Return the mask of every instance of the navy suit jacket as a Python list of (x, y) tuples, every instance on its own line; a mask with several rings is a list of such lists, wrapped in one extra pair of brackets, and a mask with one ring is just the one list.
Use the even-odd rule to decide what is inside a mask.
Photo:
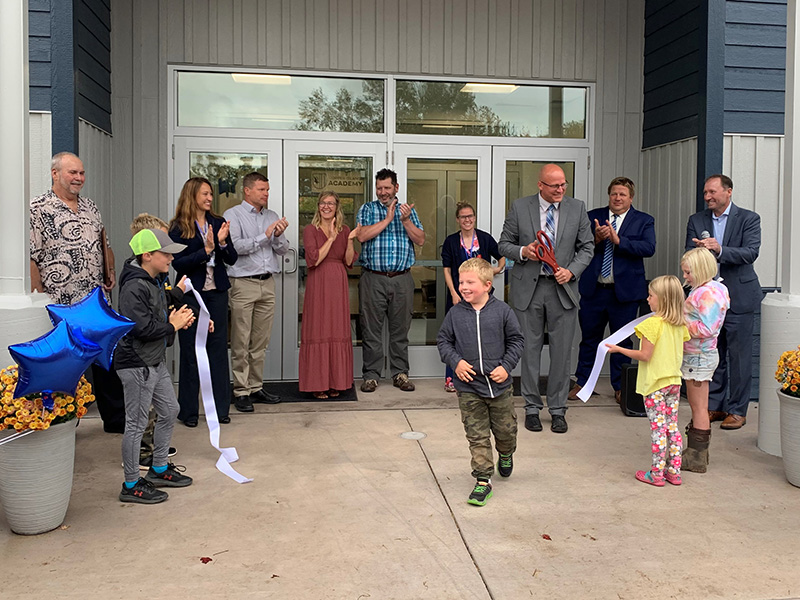
[[(656, 243), (654, 220), (649, 214), (639, 211), (631, 206), (619, 230), (620, 244), (613, 247), (613, 262), (614, 290), (618, 302), (630, 302), (643, 300), (648, 297), (648, 292), (643, 259), (654, 255)], [(601, 271), (605, 245), (604, 241), (595, 245), (593, 259), (579, 280), (579, 288), (582, 298), (588, 298), (594, 294)], [(608, 206), (589, 211), (588, 215), (593, 236), (595, 229), (595, 219), (603, 226), (608, 219), (609, 211)]]
[[(195, 229), (195, 235), (191, 238), (183, 238), (179, 228), (172, 228), (169, 233), (170, 237), (175, 241), (188, 246), (183, 251), (175, 255), (172, 265), (176, 271), (177, 275), (176, 282), (184, 275), (189, 278), (194, 288), (201, 292), (205, 282), (207, 265), (209, 258), (205, 251), (204, 241), (199, 231)], [(230, 283), (224, 263), (234, 264), (238, 257), (232, 241), (230, 235), (226, 239), (226, 248), (221, 248), (217, 239), (219, 229), (224, 222), (222, 218), (213, 216), (207, 212), (206, 219), (214, 230), (215, 252), (214, 280), (217, 290), (224, 291), (230, 289)]]
[[(723, 240), (719, 241), (722, 251), (717, 259), (720, 267), (720, 275), (729, 292), (731, 304), (730, 311), (738, 314), (754, 312), (762, 301), (762, 290), (753, 264), (758, 257), (761, 243), (760, 217), (757, 213), (737, 206), (731, 203)], [(711, 210), (707, 209), (690, 216), (687, 227), (686, 250), (696, 247), (693, 238), (700, 239), (702, 231), (708, 231), (713, 238), (714, 229)]]

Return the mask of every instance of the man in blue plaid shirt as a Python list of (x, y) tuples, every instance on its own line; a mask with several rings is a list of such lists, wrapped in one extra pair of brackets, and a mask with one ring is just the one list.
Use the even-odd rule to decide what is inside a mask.
[(399, 203), (396, 195), (399, 189), (396, 172), (384, 168), (376, 174), (376, 190), (377, 200), (364, 204), (359, 210), (357, 217), (359, 229), (357, 236), (362, 245), (360, 259), (364, 271), (359, 281), (359, 296), (363, 358), (363, 381), (360, 389), (364, 392), (373, 392), (377, 388), (384, 362), (383, 343), (383, 326), (388, 317), (390, 370), (394, 386), (404, 391), (412, 391), (416, 388), (409, 378), (408, 333), (412, 319), (414, 283), (410, 270), (415, 261), (414, 244), (421, 246), (425, 243), (425, 233), (413, 205)]

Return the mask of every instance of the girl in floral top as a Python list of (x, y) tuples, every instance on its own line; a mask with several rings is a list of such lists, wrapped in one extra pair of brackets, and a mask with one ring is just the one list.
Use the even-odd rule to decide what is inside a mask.
[(680, 371), (684, 342), (690, 338), (684, 322), (682, 287), (677, 277), (670, 275), (655, 278), (650, 284), (647, 301), (655, 315), (648, 318), (634, 328), (642, 343), (639, 350), (629, 349), (607, 343), (609, 352), (620, 352), (631, 358), (639, 361), (636, 391), (644, 396), (644, 404), (650, 421), (652, 448), (652, 468), (648, 471), (636, 471), (635, 479), (654, 486), (663, 487), (666, 481), (674, 485), (681, 485), (682, 440), (677, 423), (680, 394)]
[(687, 387), (687, 397), (692, 410), (692, 420), (687, 427), (687, 448), (684, 454), (683, 468), (690, 471), (702, 473), (706, 472), (708, 463), (708, 448), (711, 434), (708, 407), (709, 385), (718, 364), (717, 339), (730, 304), (730, 299), (726, 286), (712, 278), (717, 274), (717, 261), (713, 254), (705, 248), (695, 248), (686, 252), (680, 261), (684, 280), (691, 290), (685, 302), (684, 313), (691, 339), (684, 344), (684, 354), (681, 372)]

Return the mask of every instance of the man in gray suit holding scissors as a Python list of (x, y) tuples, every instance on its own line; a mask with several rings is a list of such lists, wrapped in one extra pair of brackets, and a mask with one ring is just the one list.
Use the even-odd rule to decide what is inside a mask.
[(746, 422), (746, 415), (751, 393), (753, 346), (754, 312), (760, 305), (763, 295), (753, 264), (758, 257), (761, 243), (760, 216), (756, 213), (737, 206), (731, 202), (733, 181), (722, 173), (707, 177), (704, 187), (704, 199), (708, 208), (691, 216), (687, 225), (686, 248), (703, 247), (711, 251), (717, 259), (722, 283), (727, 286), (731, 303), (718, 338), (719, 363), (713, 377), (709, 392), (709, 422), (721, 421), (721, 429), (732, 430), (741, 428)]
[[(547, 389), (547, 402), (552, 421), (551, 431), (564, 434), (568, 429), (565, 417), (570, 379), (571, 349), (577, 323), (578, 291), (577, 279), (591, 261), (594, 251), (594, 241), (584, 202), (564, 195), (568, 185), (563, 170), (556, 164), (547, 164), (541, 170), (538, 183), (539, 194), (516, 199), (506, 218), (499, 244), (500, 253), (516, 262), (511, 272), (510, 300), (525, 335), (525, 347), (522, 360), (522, 394), (525, 399), (525, 427), (531, 431), (542, 431), (539, 413), (543, 406), (539, 385), (540, 363), (546, 325), (549, 342), (550, 364)], [(540, 260), (537, 250), (537, 234), (540, 230), (551, 239), (558, 268), (554, 270)]]

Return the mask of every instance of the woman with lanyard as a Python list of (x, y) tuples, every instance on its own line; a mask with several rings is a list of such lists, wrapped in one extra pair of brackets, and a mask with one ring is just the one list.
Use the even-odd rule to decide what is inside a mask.
[[(227, 347), (228, 329), (228, 290), (230, 286), (225, 264), (234, 264), (238, 256), (229, 235), (229, 226), (226, 221), (212, 212), (213, 192), (210, 182), (204, 178), (192, 177), (185, 183), (179, 197), (175, 215), (169, 226), (169, 235), (175, 241), (187, 246), (185, 250), (175, 255), (172, 265), (179, 281), (185, 274), (199, 293), (209, 311), (212, 324), (206, 342), (214, 397), (219, 423), (229, 423), (230, 391), (230, 378)], [(200, 385), (195, 346), (197, 326), (197, 321), (192, 327), (178, 332), (180, 344), (179, 412), (178, 417), (187, 427), (197, 427), (199, 415), (198, 402)], [(197, 312), (200, 308), (193, 294), (185, 294), (185, 302)]]
[[(445, 281), (449, 292), (446, 297), (445, 314), (449, 311), (452, 306), (461, 300), (459, 289), (459, 275), (458, 271), (461, 264), (469, 258), (482, 258), (490, 263), (492, 258), (499, 260), (494, 270), (495, 275), (503, 272), (505, 265), (505, 258), (499, 253), (497, 241), (487, 232), (476, 229), (475, 210), (471, 204), (464, 202), (459, 202), (456, 206), (456, 217), (459, 227), (459, 231), (447, 237), (443, 244), (441, 252)], [(446, 369), (445, 390), (449, 392), (456, 392), (452, 382), (454, 374), (449, 365)]]

